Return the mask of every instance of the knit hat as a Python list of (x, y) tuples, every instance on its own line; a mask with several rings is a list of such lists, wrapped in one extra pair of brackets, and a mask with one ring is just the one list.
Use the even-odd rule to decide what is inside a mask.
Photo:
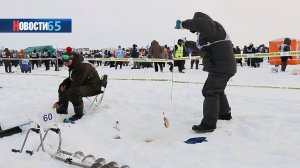
[(182, 39), (178, 39), (177, 43), (183, 43), (184, 41)]
[(66, 49), (66, 54), (70, 56), (72, 55), (72, 48), (68, 46)]

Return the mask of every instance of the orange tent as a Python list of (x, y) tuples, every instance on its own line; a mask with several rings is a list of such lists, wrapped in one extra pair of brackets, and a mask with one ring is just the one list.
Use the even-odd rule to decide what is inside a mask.
[[(269, 42), (269, 51), (272, 52), (280, 52), (279, 49), (280, 46), (283, 42), (285, 38), (278, 38), (280, 39), (276, 39)], [(291, 43), (290, 48), (291, 46), (291, 51), (300, 51), (300, 41), (295, 39), (291, 38)], [(281, 64), (281, 60), (280, 57), (270, 57), (269, 59), (269, 63), (272, 65), (279, 65)], [(291, 65), (300, 64), (300, 60), (298, 56), (292, 56), (292, 59), (288, 59), (288, 65)]]

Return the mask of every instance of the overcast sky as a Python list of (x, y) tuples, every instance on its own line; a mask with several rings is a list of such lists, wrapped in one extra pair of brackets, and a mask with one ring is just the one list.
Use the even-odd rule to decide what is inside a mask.
[(251, 42), (257, 45), (264, 43), (268, 45), (268, 41), (282, 37), (289, 37), (300, 39), (300, 0), (189, 0), (86, 0), (1, 0), (0, 17), (3, 18), (72, 18), (72, 33), (59, 33), (55, 34), (45, 33), (0, 33), (0, 46), (18, 49), (39, 45), (53, 45), (54, 47), (63, 48), (69, 45), (76, 48), (85, 47), (96, 49), (119, 46), (128, 47), (135, 43), (140, 47), (149, 45), (152, 40), (156, 40), (161, 44), (173, 45), (178, 38), (187, 37), (188, 40), (196, 40), (196, 35), (191, 33), (187, 30), (175, 30), (174, 28), (176, 19), (182, 20), (189, 19), (193, 17), (194, 12), (200, 11), (206, 13), (224, 26), (234, 44), (242, 46)]

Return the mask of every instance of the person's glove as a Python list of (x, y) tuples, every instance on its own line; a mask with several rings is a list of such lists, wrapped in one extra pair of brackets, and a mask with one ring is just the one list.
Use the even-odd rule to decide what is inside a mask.
[(58, 109), (60, 107), (59, 102), (55, 102), (52, 107), (54, 109)]
[(176, 21), (175, 29), (183, 29), (182, 24), (183, 23), (179, 20)]

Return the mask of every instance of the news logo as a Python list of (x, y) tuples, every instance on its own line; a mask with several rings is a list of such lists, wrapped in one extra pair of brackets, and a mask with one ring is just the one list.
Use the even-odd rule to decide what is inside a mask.
[(71, 33), (72, 31), (72, 20), (70, 19), (0, 19), (0, 32), (3, 33)]

